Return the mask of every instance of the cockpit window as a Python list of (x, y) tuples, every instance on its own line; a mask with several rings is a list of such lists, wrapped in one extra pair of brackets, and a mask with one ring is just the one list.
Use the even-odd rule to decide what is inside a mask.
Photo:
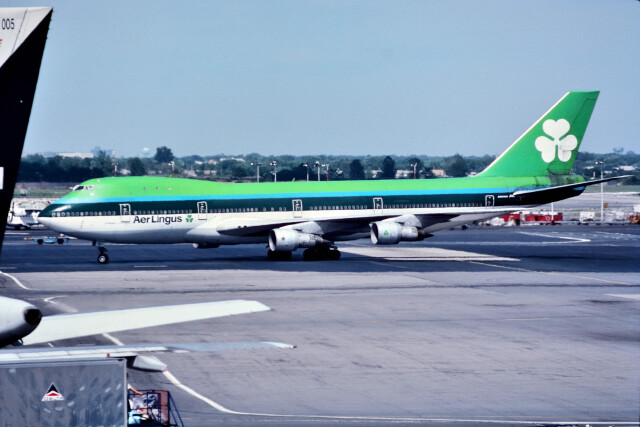
[(73, 189), (72, 191), (80, 191), (84, 189), (84, 186), (80, 185), (76, 185)]

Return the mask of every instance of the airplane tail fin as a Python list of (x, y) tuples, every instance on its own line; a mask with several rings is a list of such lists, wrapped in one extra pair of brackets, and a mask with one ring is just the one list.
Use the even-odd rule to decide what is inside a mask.
[(1, 250), (7, 216), (17, 177), (21, 156), (34, 97), (41, 63), (52, 13), (52, 7), (42, 7), (38, 8), (0, 8), (0, 131), (2, 135), (0, 140), (2, 152), (0, 156), (0, 250)]
[(600, 91), (589, 92), (569, 92), (564, 96), (505, 151), (482, 172), (478, 176), (488, 177), (499, 176), (532, 176), (565, 175), (570, 173), (572, 167)]

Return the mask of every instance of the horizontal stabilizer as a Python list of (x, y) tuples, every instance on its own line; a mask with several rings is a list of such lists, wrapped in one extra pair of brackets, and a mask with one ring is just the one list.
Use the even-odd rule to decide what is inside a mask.
[(85, 336), (129, 330), (170, 324), (270, 310), (270, 308), (256, 301), (236, 300), (143, 308), (87, 313), (62, 314), (43, 317), (39, 327), (29, 335), (23, 338), (23, 345), (42, 343)]
[(273, 342), (206, 342), (204, 343), (160, 344), (130, 345), (118, 346), (86, 346), (53, 348), (7, 349), (0, 351), (0, 363), (19, 361), (42, 360), (53, 360), (69, 358), (93, 358), (116, 357), (129, 358), (137, 356), (142, 353), (175, 353), (198, 352), (215, 352), (235, 350), (287, 349), (292, 349), (296, 347), (289, 344)]
[(526, 190), (514, 192), (514, 196), (519, 196), (539, 194), (543, 194), (566, 190), (577, 189), (583, 189), (588, 186), (611, 181), (626, 178), (632, 175), (625, 175), (623, 176), (611, 177), (607, 178), (584, 182), (557, 186), (546, 188), (530, 190)]

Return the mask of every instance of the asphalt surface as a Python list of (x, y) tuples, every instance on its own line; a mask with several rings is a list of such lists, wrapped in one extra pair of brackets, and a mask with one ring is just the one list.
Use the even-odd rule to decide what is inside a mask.
[[(340, 261), (304, 262), (299, 253), (289, 262), (267, 261), (265, 248), (258, 245), (197, 250), (188, 245), (109, 245), (110, 265), (97, 265), (97, 250), (87, 242), (74, 241), (61, 245), (39, 245), (23, 238), (52, 235), (44, 230), (6, 232), (0, 270), (17, 278), (24, 288), (6, 276), (0, 276), (1, 294), (32, 301), (49, 313), (65, 311), (90, 311), (232, 299), (254, 299), (272, 307), (274, 311), (112, 334), (125, 344), (226, 341), (278, 341), (297, 345), (295, 350), (240, 351), (159, 355), (171, 374), (131, 372), (131, 380), (137, 388), (169, 388), (187, 425), (249, 425), (354, 425), (466, 425), (639, 424), (640, 399), (640, 225), (565, 225), (532, 227), (473, 227), (442, 232), (423, 242), (376, 248), (367, 241), (338, 245), (344, 254)], [(56, 344), (113, 343), (103, 336)], [(197, 397), (171, 382), (170, 376), (202, 397)]]

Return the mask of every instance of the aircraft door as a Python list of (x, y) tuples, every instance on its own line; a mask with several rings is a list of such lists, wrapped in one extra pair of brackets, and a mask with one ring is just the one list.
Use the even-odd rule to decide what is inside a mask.
[(374, 199), (373, 197), (374, 214), (377, 215), (382, 214), (383, 212), (383, 199), (380, 197), (375, 197)]
[(490, 207), (494, 206), (495, 204), (495, 200), (493, 195), (486, 195), (485, 198), (485, 206)]
[(198, 220), (206, 220), (207, 218), (207, 202), (205, 201), (201, 201), (197, 203), (198, 215)]
[(120, 204), (120, 210), (121, 222), (130, 222), (130, 217), (131, 213), (130, 204)]
[(292, 200), (292, 204), (293, 214), (294, 218), (301, 218), (302, 216), (302, 208), (303, 210), (302, 200), (298, 199), (294, 199), (296, 200)]

